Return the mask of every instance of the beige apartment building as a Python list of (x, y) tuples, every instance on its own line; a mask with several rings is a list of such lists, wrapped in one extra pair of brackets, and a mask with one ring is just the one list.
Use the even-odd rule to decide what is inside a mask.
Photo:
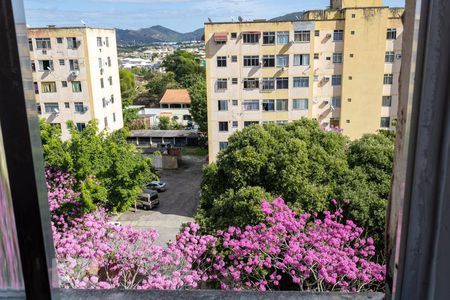
[(398, 79), (401, 65), (402, 23), (403, 8), (390, 8), (383, 5), (382, 0), (331, 0), (329, 9), (307, 11), (301, 19), (294, 21), (269, 21), (261, 20), (234, 22), (205, 23), (205, 27), (209, 157), (210, 162), (215, 161), (217, 153), (228, 146), (228, 137), (236, 131), (253, 124), (277, 123), (282, 124), (305, 117), (317, 120), (323, 128), (338, 127), (343, 128), (343, 134), (353, 139), (361, 137), (365, 133), (371, 133), (381, 129), (395, 130), (398, 100)]
[(81, 131), (90, 120), (97, 120), (99, 129), (112, 131), (123, 127), (122, 107), (115, 30), (111, 29), (84, 27), (66, 27), (62, 28), (50, 26), (43, 28), (29, 28), (28, 31), (30, 55), (37, 109), (40, 116), (50, 123), (61, 127), (62, 136), (64, 140), (70, 137), (66, 122), (71, 120)]

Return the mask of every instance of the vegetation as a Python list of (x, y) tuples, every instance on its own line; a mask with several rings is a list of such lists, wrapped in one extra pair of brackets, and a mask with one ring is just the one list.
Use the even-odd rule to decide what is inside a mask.
[(157, 72), (148, 72), (144, 77), (148, 82), (146, 86), (149, 93), (154, 95), (158, 100), (165, 93), (166, 89), (180, 88), (180, 84), (175, 80), (175, 74), (172, 72), (163, 73)]
[(374, 239), (362, 237), (363, 230), (350, 220), (342, 221), (342, 210), (335, 208), (335, 212), (323, 212), (321, 218), (307, 213), (299, 215), (288, 208), (281, 198), (270, 202), (263, 200), (254, 211), (264, 220), (256, 226), (229, 227), (224, 231), (218, 231), (210, 235), (201, 235), (199, 225), (194, 223), (186, 225), (175, 239), (165, 247), (153, 244), (159, 234), (153, 229), (136, 230), (129, 226), (122, 227), (111, 224), (103, 209), (86, 214), (81, 213), (78, 193), (72, 187), (77, 181), (65, 172), (46, 169), (49, 205), (52, 216), (52, 231), (55, 249), (60, 288), (96, 289), (114, 288), (123, 289), (194, 289), (203, 286), (232, 290), (305, 290), (313, 292), (334, 291), (374, 291), (382, 289), (386, 272), (384, 266), (371, 261), (375, 253)]
[(45, 161), (47, 165), (70, 173), (80, 183), (75, 188), (77, 192), (81, 192), (81, 198), (84, 204), (83, 208), (88, 211), (92, 210), (97, 206), (102, 206), (114, 211), (123, 211), (127, 209), (133, 204), (137, 197), (141, 193), (145, 183), (156, 178), (156, 175), (151, 172), (151, 161), (140, 154), (133, 145), (127, 143), (126, 138), (127, 134), (126, 130), (119, 130), (112, 133), (98, 133), (96, 122), (90, 122), (82, 132), (77, 131), (73, 124), (69, 123), (71, 139), (63, 142), (60, 138), (60, 130), (41, 120), (40, 125)]
[(195, 123), (199, 125), (199, 130), (204, 133), (207, 133), (207, 101), (206, 84), (206, 80), (204, 76), (190, 77), (189, 80), (192, 80), (188, 88), (191, 99), (191, 104), (190, 113)]
[(168, 72), (173, 72), (175, 75), (175, 80), (178, 82), (182, 82), (185, 78), (194, 74), (203, 74), (205, 69), (200, 66), (200, 59), (192, 53), (182, 50), (176, 50), (173, 54), (167, 55), (162, 64), (162, 65), (166, 70)]
[[(330, 199), (336, 199), (341, 206), (345, 206), (346, 217), (354, 220), (376, 239), (378, 245), (382, 245), (385, 220), (385, 211), (388, 197), (394, 145), (390, 139), (380, 134), (365, 135), (362, 139), (352, 142), (342, 135), (334, 131), (323, 131), (315, 121), (303, 119), (296, 122), (280, 126), (272, 124), (251, 126), (229, 137), (229, 147), (218, 154), (217, 162), (208, 166), (204, 170), (200, 208), (195, 220), (209, 233), (236, 223), (253, 225), (262, 221), (261, 216), (254, 213), (257, 209), (257, 202), (251, 196), (249, 189), (259, 196), (263, 194), (283, 197), (291, 208), (299, 212), (305, 211), (318, 212), (330, 209)], [(237, 198), (248, 198), (244, 206), (237, 202)]]
[(165, 116), (161, 116), (159, 120), (159, 124), (158, 125), (160, 130), (180, 130), (184, 127), (175, 120)]

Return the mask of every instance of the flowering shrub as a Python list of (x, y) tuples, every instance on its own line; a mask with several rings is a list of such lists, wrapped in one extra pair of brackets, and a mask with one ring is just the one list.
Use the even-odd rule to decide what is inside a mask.
[(116, 226), (108, 222), (108, 215), (103, 209), (87, 214), (81, 214), (77, 200), (78, 194), (73, 192), (70, 187), (74, 182), (68, 174), (50, 169), (46, 171), (49, 203), (52, 214), (52, 226), (60, 284), (63, 288), (114, 288), (137, 289), (165, 289), (198, 288), (201, 283), (224, 289), (258, 289), (262, 291), (270, 289), (287, 289), (317, 291), (356, 291), (380, 289), (385, 275), (385, 267), (369, 260), (376, 253), (372, 238), (361, 238), (362, 230), (351, 221), (341, 223), (342, 209), (333, 213), (325, 211), (323, 219), (307, 214), (297, 215), (279, 198), (271, 202), (263, 200), (260, 208), (266, 220), (259, 225), (242, 228), (229, 227), (226, 231), (218, 231), (216, 236), (199, 234), (199, 225), (192, 223), (185, 227), (173, 242), (164, 247), (153, 245), (158, 233), (154, 230), (136, 230), (128, 226)]

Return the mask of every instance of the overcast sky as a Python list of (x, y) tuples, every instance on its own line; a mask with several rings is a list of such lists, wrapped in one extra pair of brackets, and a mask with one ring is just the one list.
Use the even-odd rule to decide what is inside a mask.
[[(31, 26), (43, 26), (52, 24), (60, 26), (65, 25), (81, 25), (80, 19), (90, 26), (111, 27), (126, 29), (135, 29), (157, 25), (161, 25), (180, 32), (188, 32), (200, 28), (209, 16), (214, 21), (231, 21), (232, 17), (242, 16), (244, 19), (271, 18), (293, 12), (311, 9), (321, 9), (330, 4), (328, 0), (24, 0), (27, 22)], [(394, 6), (404, 6), (404, 0), (384, 0), (385, 5)]]

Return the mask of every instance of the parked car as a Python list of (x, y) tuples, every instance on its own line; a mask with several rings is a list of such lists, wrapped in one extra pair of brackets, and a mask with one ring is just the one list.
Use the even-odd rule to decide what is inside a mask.
[(159, 197), (157, 192), (153, 190), (149, 189), (144, 189), (142, 194), (140, 194), (136, 203), (136, 208), (141, 208), (145, 210), (150, 210), (159, 205)]
[(155, 190), (159, 192), (163, 192), (166, 191), (166, 184), (165, 182), (157, 181), (153, 181), (147, 184), (147, 188), (150, 189)]

